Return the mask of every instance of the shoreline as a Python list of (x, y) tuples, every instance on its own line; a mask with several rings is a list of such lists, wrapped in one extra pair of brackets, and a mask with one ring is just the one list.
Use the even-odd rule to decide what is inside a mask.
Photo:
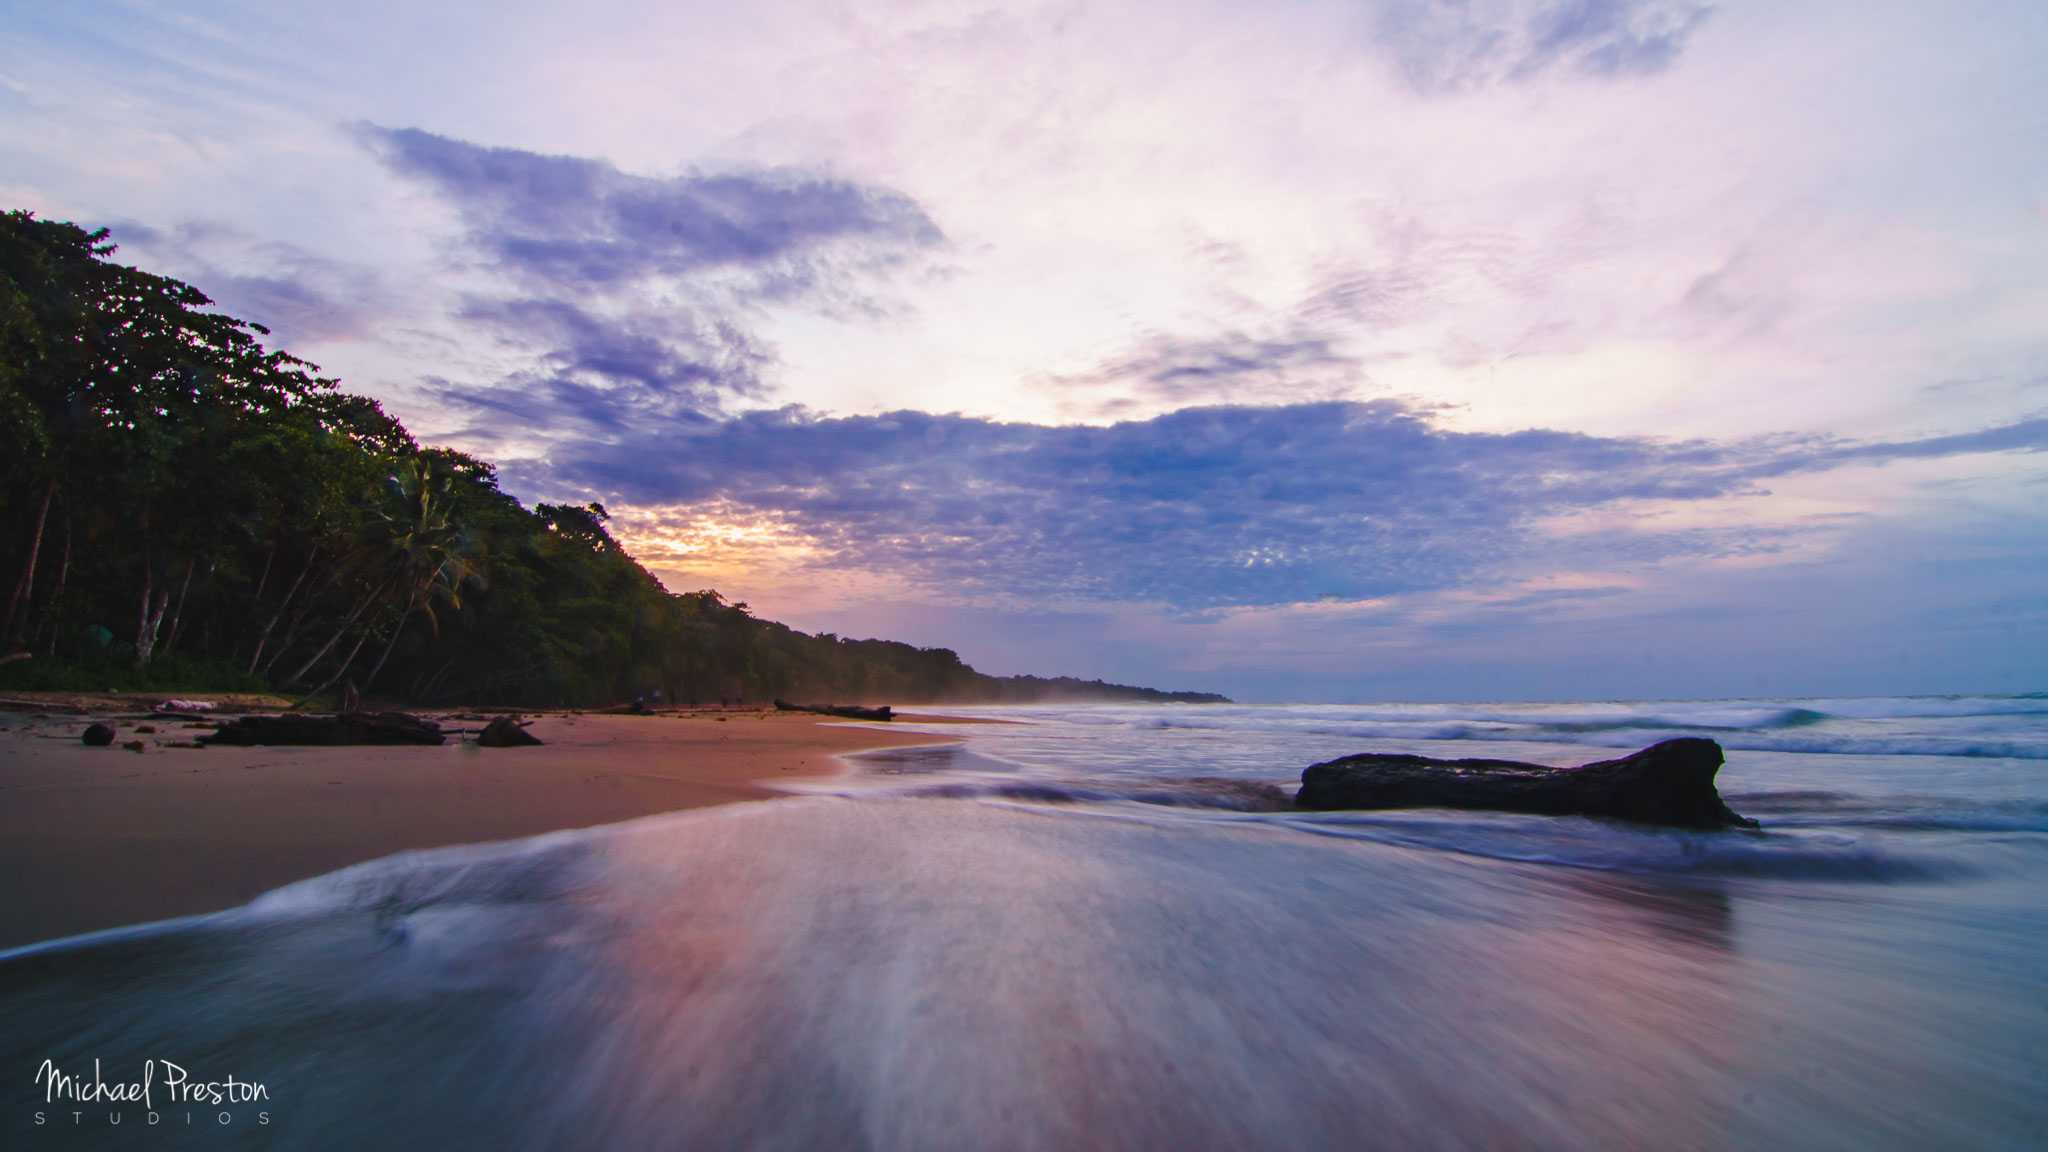
[[(516, 839), (689, 809), (788, 795), (772, 786), (777, 779), (827, 777), (854, 770), (843, 754), (882, 748), (951, 743), (947, 737), (758, 711), (650, 715), (547, 713), (532, 716), (541, 747), (487, 749), (462, 741), (441, 746), (269, 747), (185, 747), (200, 722), (118, 714), (60, 714), (54, 708), (42, 715), (13, 714), (0, 732), (0, 872), (12, 880), (0, 894), (0, 951), (229, 910), (281, 886), (399, 852)], [(88, 749), (77, 734), (95, 720), (117, 726), (116, 746)], [(143, 740), (140, 755), (119, 745)]]

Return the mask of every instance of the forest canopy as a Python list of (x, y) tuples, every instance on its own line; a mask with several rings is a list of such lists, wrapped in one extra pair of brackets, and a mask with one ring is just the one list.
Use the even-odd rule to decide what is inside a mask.
[(373, 399), (347, 393), (310, 363), (266, 345), (267, 329), (223, 314), (197, 287), (117, 263), (106, 233), (13, 211), (0, 218), (0, 572), (14, 576), (0, 631), (0, 683), (21, 687), (252, 688), (311, 695), (348, 682), (369, 693), (422, 704), (599, 705), (646, 696), (684, 703), (785, 698), (811, 700), (1026, 702), (1053, 699), (1222, 701), (1209, 693), (1169, 693), (1066, 678), (987, 677), (946, 649), (803, 633), (758, 617), (712, 590), (670, 593), (611, 536), (602, 505), (523, 504), (500, 489), (491, 463), (449, 448), (424, 447)]

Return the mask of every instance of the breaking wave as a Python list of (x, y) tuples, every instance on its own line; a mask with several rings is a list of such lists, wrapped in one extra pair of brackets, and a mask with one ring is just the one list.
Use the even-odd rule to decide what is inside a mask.
[(1829, 755), (1900, 756), (2048, 760), (2048, 697), (2033, 694), (1997, 697), (1927, 697), (1761, 701), (1685, 701), (1554, 704), (1292, 706), (1260, 707), (1214, 706), (1154, 709), (1140, 715), (1114, 709), (1093, 710), (1084, 723), (1165, 731), (1233, 733), (1251, 728), (1308, 736), (1365, 740), (1571, 744), (1600, 748), (1630, 748), (1681, 735), (1711, 735), (1727, 749)]

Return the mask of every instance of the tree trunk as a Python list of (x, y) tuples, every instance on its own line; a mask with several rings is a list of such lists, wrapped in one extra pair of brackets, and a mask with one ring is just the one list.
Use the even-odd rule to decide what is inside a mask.
[(271, 680), (277, 663), (293, 648), (316, 600), (317, 592), (308, 594), (292, 612), (290, 620), (281, 639), (256, 673), (261, 679)]
[(145, 669), (152, 656), (158, 631), (168, 607), (170, 593), (167, 588), (157, 591), (155, 607), (152, 611), (149, 601), (152, 583), (146, 575), (144, 587), (141, 618), (139, 623), (134, 665), (137, 670)]
[(317, 650), (285, 683), (301, 683), (313, 666), (335, 646), (366, 609), (379, 598), (388, 586), (388, 582), (377, 587), (355, 607), (327, 643)]
[(150, 605), (153, 593), (152, 568), (145, 557), (143, 582), (135, 646), (135, 652), (138, 664), (143, 660), (143, 639), (149, 628)]
[(417, 609), (423, 594), (422, 590), (416, 590), (409, 599), (407, 605), (381, 655), (361, 686), (364, 691), (368, 690), (381, 672), (411, 616)]
[(274, 670), (279, 661), (292, 651), (303, 628), (323, 592), (340, 583), (347, 571), (347, 556), (339, 557), (333, 569), (319, 586), (300, 599), (298, 607), (293, 610), (284, 635), (258, 673), (261, 678), (274, 683)]
[(0, 626), (0, 640), (11, 642), (15, 636), (15, 626), (21, 610), (32, 598), (33, 581), (49, 509), (57, 487), (57, 481), (53, 476), (47, 483), (37, 516), (28, 555), (9, 601), (4, 626)]
[[(318, 550), (317, 544), (309, 554), (307, 562), (293, 582), (259, 635), (256, 647), (248, 666), (249, 673), (254, 675), (270, 636), (304, 580), (311, 571), (317, 558)], [(265, 562), (265, 576), (267, 580), (269, 563)], [(261, 589), (260, 585), (257, 593), (260, 597)]]
[(72, 555), (72, 515), (67, 505), (64, 521), (64, 541), (59, 570), (52, 593), (45, 607), (45, 623), (50, 631), (45, 655), (54, 659), (62, 625), (62, 600), (67, 584)]
[(274, 541), (266, 552), (265, 562), (259, 577), (259, 581), (251, 600), (252, 606), (259, 606), (264, 593), (267, 587), (267, 581), (275, 559), (277, 547)]
[(152, 551), (150, 545), (150, 506), (146, 497), (142, 506), (140, 522), (142, 546), (143, 577), (137, 633), (134, 648), (134, 666), (139, 669), (146, 665), (150, 651), (154, 644), (154, 624), (151, 619), (151, 601), (154, 588), (154, 568)]
[(295, 709), (303, 705), (307, 701), (325, 691), (341, 678), (362, 648), (369, 635), (367, 627), (360, 635), (346, 657), (332, 674), (318, 686), (312, 689), (290, 706)]
[(415, 699), (423, 701), (431, 697), (432, 693), (438, 690), (439, 685), (460, 659), (461, 654), (459, 651), (456, 656), (452, 656), (429, 678), (422, 683), (415, 685), (414, 694)]
[(175, 645), (179, 632), (182, 614), (188, 595), (196, 558), (188, 558), (188, 562), (174, 608), (169, 619), (169, 629), (162, 648), (162, 654), (168, 655)]

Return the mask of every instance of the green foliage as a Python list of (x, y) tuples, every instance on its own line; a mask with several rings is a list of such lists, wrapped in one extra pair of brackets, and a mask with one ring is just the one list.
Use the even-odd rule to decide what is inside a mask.
[(980, 676), (949, 650), (804, 634), (754, 616), (712, 591), (669, 593), (611, 537), (604, 507), (542, 504), (530, 510), (499, 489), (492, 465), (456, 451), (422, 447), (372, 399), (342, 393), (311, 364), (263, 346), (264, 329), (219, 313), (197, 288), (115, 263), (104, 234), (14, 211), (0, 218), (0, 564), (15, 577), (0, 646), (34, 658), (0, 666), (0, 686), (318, 691), (346, 682), (418, 702), (594, 706), (642, 696), (681, 703), (785, 697), (812, 701), (1025, 700), (1055, 696), (1164, 697), (1102, 684)]
[(0, 691), (122, 692), (267, 692), (269, 684), (220, 658), (174, 655), (153, 660), (146, 669), (137, 670), (125, 651), (116, 659), (82, 656), (61, 660), (38, 659), (0, 666)]

